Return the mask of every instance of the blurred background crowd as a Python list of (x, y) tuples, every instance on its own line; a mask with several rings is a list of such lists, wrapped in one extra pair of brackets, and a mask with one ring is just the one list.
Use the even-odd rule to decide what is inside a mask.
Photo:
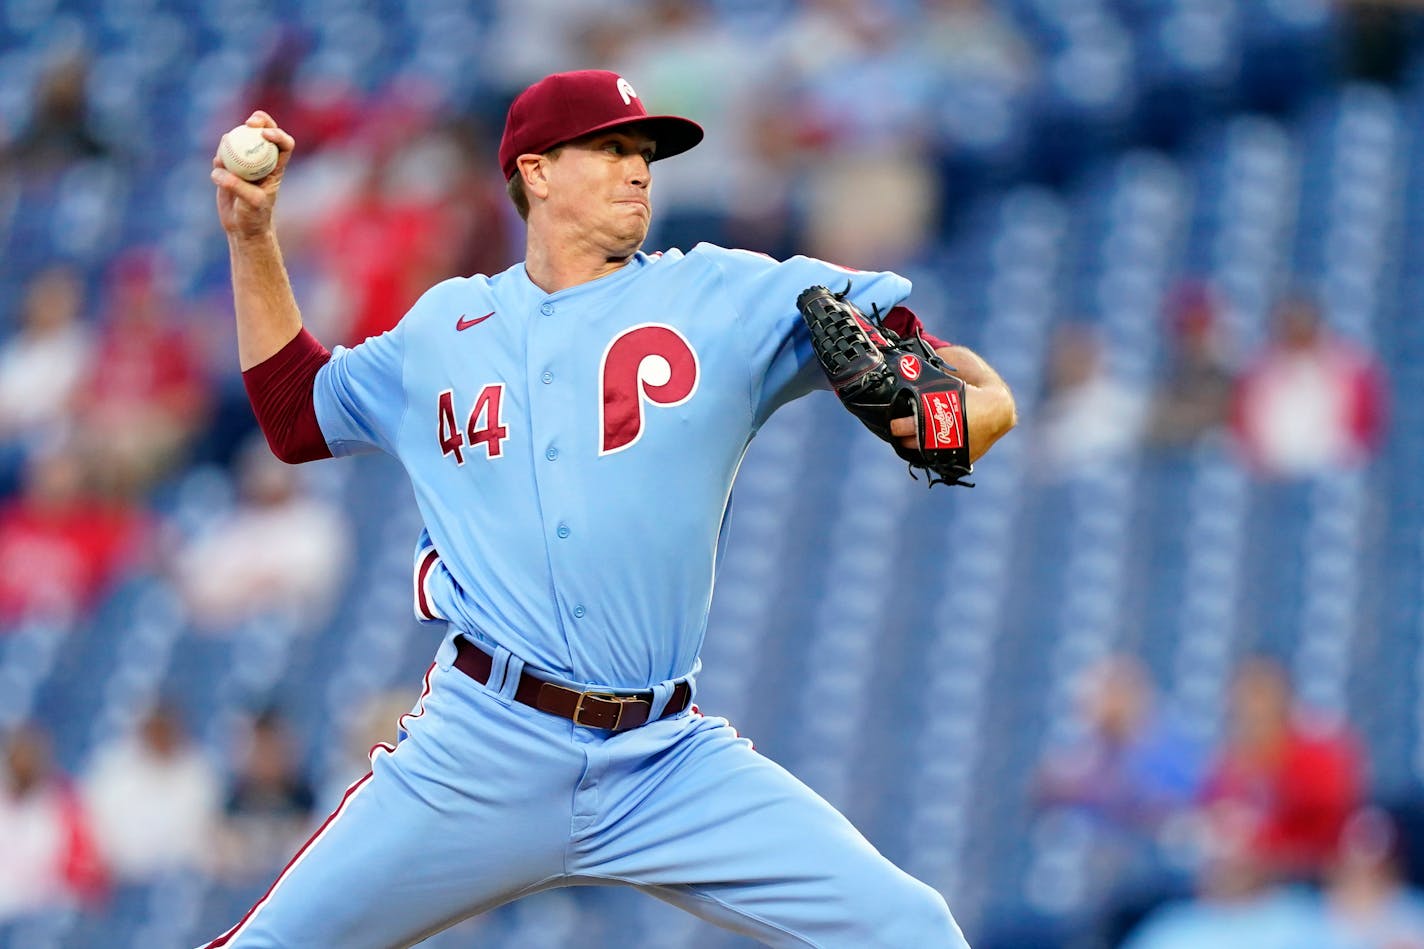
[[(903, 272), (917, 284), (911, 303), (933, 331), (982, 351), (1017, 391), (1023, 425), (980, 465), (977, 490), (925, 493), (827, 397), (790, 405), (762, 431), (742, 470), (698, 696), (848, 814), (886, 854), (942, 891), (978, 949), (1424, 949), (1424, 483), (1416, 469), (1424, 448), (1424, 145), (1424, 31), (1410, 3), (1309, 0), (3, 0), (0, 30), (0, 946), (191, 946), (236, 921), (395, 728), (440, 637), (412, 619), (408, 569), (419, 520), (398, 469), (382, 458), (288, 468), (266, 453), (237, 373), (226, 255), (206, 171), (220, 134), (260, 106), (297, 138), (277, 217), (305, 320), (327, 345), (352, 344), (392, 325), (425, 287), (449, 275), (502, 271), (522, 256), (522, 234), (493, 157), (508, 100), (545, 72), (596, 66), (625, 73), (653, 110), (693, 116), (709, 131), (701, 148), (655, 168), (653, 249), (705, 241)], [(573, 937), (703, 949), (747, 944), (635, 894), (604, 890), (548, 893), (430, 939), (428, 945), (564, 946)]]

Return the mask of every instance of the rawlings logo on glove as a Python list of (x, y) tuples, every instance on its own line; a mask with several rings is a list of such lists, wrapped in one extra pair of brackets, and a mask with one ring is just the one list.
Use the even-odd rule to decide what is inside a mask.
[[(847, 299), (849, 284), (840, 294), (819, 285), (808, 288), (797, 298), (797, 306), (810, 330), (813, 348), (836, 393), (847, 408), (910, 465), (912, 477), (916, 468), (927, 470), (930, 486), (940, 483), (973, 486), (962, 479), (973, 471), (968, 448), (967, 418), (964, 411), (965, 382), (950, 373), (950, 367), (919, 337), (902, 339), (882, 323), (877, 310), (872, 324)], [(905, 447), (891, 431), (891, 420), (913, 416), (916, 423), (916, 448)]]
[(922, 417), (926, 420), (924, 446), (933, 449), (958, 449), (966, 446), (962, 434), (962, 403), (957, 391), (923, 393), (920, 398)]

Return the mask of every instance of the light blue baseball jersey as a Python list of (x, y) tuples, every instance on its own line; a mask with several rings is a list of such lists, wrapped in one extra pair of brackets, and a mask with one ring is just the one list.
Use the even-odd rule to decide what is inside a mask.
[(640, 253), (610, 275), (550, 294), (530, 282), (522, 263), (500, 274), (448, 280), (430, 289), (393, 330), (350, 349), (338, 348), (315, 380), (315, 406), (322, 433), (335, 456), (380, 449), (400, 458), (409, 475), (425, 525), (416, 556), (415, 610), (424, 620), (443, 621), (522, 657), (532, 667), (574, 682), (635, 689), (693, 673), (704, 634), (732, 484), (749, 441), (776, 407), (825, 383), (794, 301), (807, 286), (852, 287), (851, 300), (862, 309), (887, 311), (910, 295), (911, 283), (895, 273), (854, 272), (805, 256), (780, 262), (756, 253), (700, 244), (689, 252)]

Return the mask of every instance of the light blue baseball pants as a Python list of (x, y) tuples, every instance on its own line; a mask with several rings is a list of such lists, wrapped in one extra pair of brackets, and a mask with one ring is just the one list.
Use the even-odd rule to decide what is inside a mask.
[(512, 656), (502, 690), (494, 691), (449, 666), (449, 641), (430, 670), (416, 711), (402, 719), (403, 741), (374, 751), (372, 772), (354, 784), (339, 806), (257, 904), (232, 930), (207, 945), (213, 949), (385, 949), (408, 946), (459, 921), (544, 888), (587, 883), (631, 885), (716, 924), (775, 946), (832, 949), (968, 949), (941, 895), (892, 865), (838, 812), (778, 765), (754, 751), (724, 720), (688, 712), (613, 736), (525, 706), (511, 699), (521, 662)]

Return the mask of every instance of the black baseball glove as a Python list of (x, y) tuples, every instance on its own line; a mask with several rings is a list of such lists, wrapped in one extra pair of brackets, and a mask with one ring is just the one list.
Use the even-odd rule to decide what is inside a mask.
[[(902, 338), (885, 326), (877, 309), (872, 323), (847, 298), (850, 284), (843, 291), (834, 294), (824, 286), (811, 286), (800, 294), (796, 303), (810, 331), (814, 350), (833, 387), (846, 407), (909, 464), (913, 478), (915, 468), (925, 469), (931, 486), (940, 483), (973, 487), (963, 479), (972, 472), (968, 446), (965, 385), (921, 337)], [(916, 448), (907, 447), (891, 432), (891, 420), (913, 416), (916, 423)]]

